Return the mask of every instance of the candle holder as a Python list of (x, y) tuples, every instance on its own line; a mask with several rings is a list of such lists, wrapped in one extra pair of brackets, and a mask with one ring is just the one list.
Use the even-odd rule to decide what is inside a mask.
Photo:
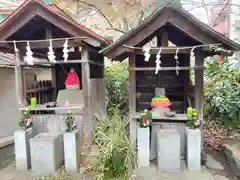
[(31, 106), (32, 108), (36, 108), (37, 104), (37, 100), (36, 97), (32, 97), (34, 98), (31, 98)]

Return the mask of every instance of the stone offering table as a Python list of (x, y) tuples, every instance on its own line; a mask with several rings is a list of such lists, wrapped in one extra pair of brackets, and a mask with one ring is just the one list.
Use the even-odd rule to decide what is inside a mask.
[(31, 160), (32, 172), (34, 176), (46, 176), (54, 174), (61, 165), (63, 165), (64, 159), (63, 140), (63, 136), (62, 134), (50, 133), (42, 133), (30, 139), (30, 144)]
[[(175, 117), (167, 117), (163, 115), (156, 115), (154, 112), (152, 117), (153, 121), (151, 130), (150, 131), (151, 138), (150, 145), (150, 160), (152, 160), (156, 159), (156, 152), (157, 138), (156, 132), (157, 130), (168, 129), (176, 129), (180, 135), (180, 151), (181, 159), (184, 159), (185, 157), (185, 138), (186, 140), (185, 133), (186, 123), (188, 119), (186, 114), (176, 114)], [(140, 117), (140, 113), (136, 113), (135, 116), (133, 116), (135, 120), (139, 118)], [(137, 128), (137, 123), (136, 125), (136, 130)]]
[[(67, 116), (67, 112), (70, 110), (72, 111), (75, 118), (76, 118), (77, 128), (81, 131), (82, 131), (83, 125), (83, 117), (82, 119), (83, 110), (84, 106), (80, 104), (78, 105), (73, 105), (69, 107), (65, 107), (64, 105), (59, 105), (56, 107), (45, 107), (48, 105), (54, 103), (48, 103), (44, 104), (40, 104), (36, 106), (38, 107), (32, 108), (31, 106), (27, 106), (19, 109), (23, 111), (27, 109), (26, 108), (33, 112), (47, 112), (47, 114), (34, 114), (32, 115), (33, 121), (33, 136), (37, 135), (40, 133), (48, 132), (55, 133), (63, 133), (66, 131), (65, 120)], [(57, 114), (55, 113), (57, 110)]]

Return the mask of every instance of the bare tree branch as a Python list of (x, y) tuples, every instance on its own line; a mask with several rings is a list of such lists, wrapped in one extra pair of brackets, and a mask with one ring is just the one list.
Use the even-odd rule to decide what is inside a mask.
[(90, 7), (102, 16), (110, 27), (114, 29), (114, 27), (110, 20), (109, 19), (101, 10), (101, 9), (94, 5), (86, 2), (83, 0), (75, 0), (80, 3), (81, 3)]
[(216, 24), (217, 20), (226, 9), (230, 2), (230, 0), (228, 0), (223, 7), (223, 9), (222, 7), (219, 13), (218, 11), (218, 14), (214, 21), (212, 26), (214, 27)]

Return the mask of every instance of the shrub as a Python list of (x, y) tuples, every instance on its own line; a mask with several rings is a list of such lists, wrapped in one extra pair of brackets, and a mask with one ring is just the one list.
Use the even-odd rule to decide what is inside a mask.
[(93, 135), (94, 135), (94, 141), (97, 146), (99, 151), (91, 163), (91, 166), (95, 175), (95, 179), (99, 180), (106, 179), (129, 179), (133, 171), (135, 160), (136, 151), (136, 146), (134, 141), (129, 138), (129, 134), (127, 130), (128, 128), (128, 121), (126, 118), (122, 118), (121, 114), (118, 109), (113, 109), (113, 115), (106, 119), (97, 118)]
[(217, 122), (223, 125), (227, 128), (234, 129), (238, 128), (240, 121), (240, 70), (234, 67), (227, 61), (221, 64), (219, 64), (214, 61), (206, 61), (206, 68), (205, 97), (205, 109), (206, 115), (211, 117), (216, 118)]
[(128, 64), (126, 61), (122, 61), (124, 62), (116, 63), (106, 68), (105, 69), (105, 77), (107, 93), (107, 106), (108, 112), (109, 114), (113, 114), (113, 109), (118, 108), (119, 108), (122, 114), (126, 115), (128, 111)]

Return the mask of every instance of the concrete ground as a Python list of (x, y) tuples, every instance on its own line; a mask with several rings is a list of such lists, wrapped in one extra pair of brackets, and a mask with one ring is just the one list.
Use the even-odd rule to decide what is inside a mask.
[[(178, 173), (159, 173), (154, 167), (144, 168), (138, 168), (136, 172), (136, 180), (233, 180), (223, 176), (222, 176), (218, 174), (212, 174), (207, 168), (203, 166), (201, 172), (191, 172), (187, 171), (186, 167), (183, 167), (182, 171)], [(0, 174), (1, 180), (31, 180), (35, 177), (32, 177), (31, 172), (17, 172), (15, 169), (14, 165), (11, 165), (1, 171)]]
[[(201, 172), (189, 172), (187, 169), (184, 161), (182, 161), (181, 166), (181, 172), (177, 173), (159, 173), (155, 167), (143, 168), (139, 168), (137, 169), (135, 175), (136, 173), (135, 179), (138, 180), (239, 180), (234, 175), (226, 162), (225, 158), (221, 154), (213, 153), (208, 153), (207, 156), (207, 167), (203, 166)], [(33, 180), (34, 178), (31, 174), (31, 172), (17, 172), (15, 168), (14, 164), (11, 165), (5, 168), (0, 171), (0, 179), (3, 180)], [(75, 178), (71, 179), (75, 180)], [(76, 180), (78, 179), (77, 177)]]
[(202, 171), (200, 172), (191, 172), (187, 171), (186, 166), (182, 167), (181, 172), (177, 173), (161, 173), (156, 170), (157, 169), (153, 167), (147, 168), (139, 168), (136, 173), (137, 175), (137, 180), (215, 180), (215, 178), (214, 177), (206, 167), (202, 167)]

